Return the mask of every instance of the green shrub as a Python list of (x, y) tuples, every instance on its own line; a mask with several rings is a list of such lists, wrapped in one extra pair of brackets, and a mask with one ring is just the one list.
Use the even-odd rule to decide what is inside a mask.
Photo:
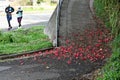
[(118, 35), (120, 31), (120, 26), (119, 28), (120, 24), (120, 4), (119, 0), (95, 0), (94, 3), (96, 13), (105, 23), (107, 27), (111, 28), (112, 32), (113, 35), (117, 36)]
[(97, 78), (97, 80), (120, 80), (120, 0), (94, 0), (94, 3), (96, 14), (100, 19), (101, 17), (101, 20), (103, 20), (106, 26), (111, 29), (111, 32), (115, 38), (114, 39), (112, 43), (112, 51), (113, 51), (112, 55), (104, 67), (103, 66), (101, 73), (102, 71), (102, 75)]
[(120, 80), (120, 49), (118, 48), (119, 49), (114, 49), (114, 51), (111, 58), (110, 58), (108, 62), (102, 70), (103, 74), (101, 78), (100, 76), (97, 80)]

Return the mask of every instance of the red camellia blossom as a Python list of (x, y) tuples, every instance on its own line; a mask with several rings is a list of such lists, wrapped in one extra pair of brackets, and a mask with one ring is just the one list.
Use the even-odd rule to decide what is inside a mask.
[(67, 63), (70, 64), (71, 64), (71, 60), (68, 60)]
[[(112, 41), (113, 37), (110, 35), (108, 30), (107, 29), (99, 28), (98, 29), (94, 29), (88, 30), (88, 29), (83, 32), (83, 34), (79, 33), (71, 34), (73, 35), (75, 39), (73, 40), (69, 39), (65, 40), (65, 42), (66, 46), (60, 46), (51, 50), (48, 50), (44, 52), (37, 52), (31, 55), (35, 55), (34, 56), (33, 60), (35, 61), (39, 61), (38, 58), (42, 53), (44, 58), (45, 57), (47, 56), (51, 58), (52, 59), (62, 60), (67, 62), (67, 64), (71, 64), (72, 62), (79, 63), (82, 61), (84, 61), (88, 60), (92, 62), (95, 62), (96, 61), (105, 59), (106, 57), (110, 57), (110, 51), (111, 53), (110, 49), (111, 50), (109, 46), (108, 45), (109, 42)], [(21, 60), (20, 63), (22, 65), (25, 63)], [(22, 57), (28, 56), (32, 56), (30, 55), (23, 55)], [(63, 39), (63, 37), (58, 37), (61, 39)], [(41, 60), (40, 61), (41, 63)]]
[(79, 53), (75, 53), (74, 56), (77, 60), (79, 56)]
[(70, 43), (69, 42), (69, 40), (66, 40), (66, 44)]

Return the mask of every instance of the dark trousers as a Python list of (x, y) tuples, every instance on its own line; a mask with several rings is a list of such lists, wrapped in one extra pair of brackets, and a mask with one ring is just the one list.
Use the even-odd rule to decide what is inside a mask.
[(17, 20), (19, 24), (19, 28), (21, 25), (21, 23), (22, 17), (18, 17)]
[(10, 21), (12, 20), (12, 16), (7, 14), (7, 19), (9, 27), (11, 27), (11, 25)]

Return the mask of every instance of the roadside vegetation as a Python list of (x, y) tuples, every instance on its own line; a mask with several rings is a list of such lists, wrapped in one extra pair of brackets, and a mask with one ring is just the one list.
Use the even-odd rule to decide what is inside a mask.
[(98, 77), (97, 80), (120, 80), (120, 0), (94, 0), (94, 5), (97, 16), (105, 23), (106, 27), (110, 28), (111, 30), (111, 32), (114, 37), (114, 39), (112, 43), (112, 54), (108, 61), (101, 71), (100, 73), (102, 73), (101, 76)]
[(0, 35), (0, 54), (12, 54), (16, 53), (15, 54), (27, 52), (31, 51), (40, 50), (40, 49), (52, 47), (52, 43), (49, 41), (48, 36), (46, 36), (43, 32), (44, 26), (33, 26), (32, 28), (26, 29), (20, 29), (13, 31), (5, 32), (1, 32)]
[(48, 6), (42, 5), (44, 6), (33, 6), (35, 7), (31, 6), (23, 6), (22, 8), (24, 12), (29, 13), (27, 12), (31, 13), (30, 12), (34, 13), (32, 12), (43, 13), (48, 13), (53, 12), (56, 7), (56, 5), (52, 6)]

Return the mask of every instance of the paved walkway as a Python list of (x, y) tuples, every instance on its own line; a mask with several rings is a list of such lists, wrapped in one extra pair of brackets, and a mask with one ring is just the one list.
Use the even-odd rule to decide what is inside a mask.
[[(83, 33), (85, 29), (92, 29), (96, 27), (96, 24), (92, 16), (93, 16), (91, 12), (91, 9), (93, 0), (67, 0), (63, 1), (63, 3), (64, 5), (60, 8), (62, 8), (61, 14), (62, 16), (60, 18), (59, 34), (60, 37), (61, 35), (64, 39), (65, 40), (58, 38), (59, 40), (59, 45), (64, 44), (67, 39), (73, 39), (75, 42), (76, 40), (73, 35), (74, 34), (81, 34)], [(70, 4), (65, 4), (68, 3)]]
[[(46, 25), (52, 13), (41, 13), (43, 14), (38, 13), (30, 14), (28, 13), (23, 15), (22, 24), (22, 28), (27, 28), (32, 26), (41, 25)], [(5, 31), (7, 31), (8, 27), (8, 22), (7, 24), (6, 16), (5, 15), (1, 15), (0, 18), (0, 30)], [(16, 29), (18, 27), (18, 23), (16, 17), (16, 15), (14, 14), (11, 21), (11, 24), (13, 28), (12, 30)]]

